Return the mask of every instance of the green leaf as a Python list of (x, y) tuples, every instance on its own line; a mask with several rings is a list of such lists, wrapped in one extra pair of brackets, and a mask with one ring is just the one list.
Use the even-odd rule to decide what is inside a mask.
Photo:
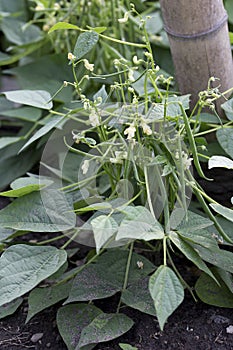
[(54, 247), (46, 247), (32, 246), (21, 244), (9, 247), (2, 255), (0, 259), (0, 306), (17, 298), (18, 297), (23, 295), (29, 291), (45, 279), (55, 272), (65, 263), (67, 256), (65, 250), (60, 250)]
[(231, 24), (233, 24), (233, 4), (231, 0), (225, 0), (224, 5), (225, 3), (225, 7), (229, 17), (228, 19)]
[(191, 211), (188, 211), (187, 213), (187, 217), (184, 217), (181, 223), (177, 226), (177, 230), (180, 232), (190, 232), (192, 233), (208, 227), (213, 225), (213, 222), (207, 218), (203, 216), (197, 214)]
[(127, 289), (123, 290), (122, 295), (122, 302), (126, 304), (128, 306), (135, 309), (153, 316), (156, 316), (156, 314), (153, 300), (150, 294), (148, 287), (149, 277), (147, 277), (139, 280), (133, 284), (130, 285)]
[(130, 206), (124, 208), (120, 211), (126, 215), (122, 221), (119, 227), (118, 232), (116, 236), (116, 240), (125, 239), (125, 238), (130, 239), (141, 239), (147, 241), (155, 239), (163, 239), (164, 235), (164, 230), (160, 224), (145, 207), (139, 206), (136, 207)]
[(52, 102), (50, 101), (51, 99), (51, 95), (47, 91), (41, 90), (14, 90), (16, 91), (11, 91), (3, 92), (3, 93), (9, 101), (26, 105), (39, 108), (48, 110), (52, 108), (53, 106)]
[(21, 140), (23, 138), (19, 137), (13, 137), (9, 136), (11, 137), (1, 137), (0, 140), (0, 149), (1, 149), (9, 145), (17, 142)]
[[(47, 91), (52, 97), (63, 85), (63, 80), (72, 81), (73, 78), (72, 71), (67, 63), (67, 59), (66, 55), (62, 54), (55, 54), (51, 55), (43, 55), (35, 60), (29, 63), (9, 69), (6, 72), (16, 77), (18, 82), (20, 86), (27, 90), (34, 90), (34, 89)], [(72, 87), (68, 86), (69, 87), (64, 88), (55, 96), (53, 100), (60, 102), (70, 102), (72, 99), (72, 95), (73, 91)], [(47, 102), (51, 97), (44, 101)]]
[(14, 313), (22, 303), (23, 302), (23, 298), (17, 298), (9, 303), (3, 304), (5, 305), (0, 306), (0, 319), (2, 319)]
[(19, 107), (21, 108), (16, 108), (4, 111), (4, 112), (1, 113), (5, 116), (15, 118), (26, 121), (33, 122), (34, 122), (41, 118), (42, 112), (40, 109), (32, 107)]
[(106, 271), (101, 271), (96, 265), (92, 265), (87, 267), (77, 274), (74, 280), (69, 294), (69, 298), (65, 302), (65, 304), (76, 301), (86, 301), (106, 298), (111, 296), (115, 294), (122, 289), (122, 285), (117, 282), (114, 282), (114, 278)]
[(107, 30), (107, 27), (92, 27), (88, 26), (86, 27), (92, 31), (96, 32), (96, 33), (100, 34)]
[(196, 251), (201, 257), (204, 260), (216, 266), (217, 266), (226, 271), (233, 273), (233, 254), (232, 252), (215, 247), (208, 249), (204, 247), (197, 244), (193, 245), (193, 246)]
[[(80, 348), (78, 345), (82, 330), (92, 322), (94, 318), (103, 312), (92, 304), (73, 304), (71, 305), (64, 306), (58, 310), (57, 317), (57, 325), (60, 333), (63, 339), (69, 350), (79, 350)], [(92, 345), (82, 348), (82, 350), (92, 350), (95, 346), (95, 341)]]
[(8, 17), (1, 20), (1, 28), (7, 39), (11, 42), (17, 45), (23, 45), (31, 43), (33, 43), (42, 39), (42, 33), (40, 29), (39, 30), (39, 26), (33, 25), (28, 26), (26, 23), (19, 20), (15, 18)]
[(217, 130), (216, 134), (217, 138), (218, 141), (223, 150), (233, 159), (233, 135), (232, 128), (222, 128), (218, 130)]
[(215, 278), (211, 271), (203, 261), (193, 247), (191, 246), (181, 238), (179, 236), (177, 233), (172, 231), (171, 233), (170, 231), (169, 237), (171, 240), (180, 251), (190, 260), (201, 270), (205, 272), (207, 274), (212, 278), (214, 279)]
[(134, 347), (128, 344), (124, 343), (119, 343), (120, 348), (123, 350), (138, 350), (138, 348), (136, 347)]
[(1, 226), (0, 227), (0, 242), (3, 242), (4, 241), (13, 234), (14, 231), (10, 229), (7, 229)]
[(56, 232), (70, 229), (74, 227), (76, 222), (76, 215), (71, 211), (71, 207), (69, 206), (63, 193), (56, 190), (46, 189), (39, 192), (32, 192), (26, 196), (20, 197), (15, 200), (5, 208), (0, 211), (0, 225), (8, 228), (12, 228), (18, 230), (24, 230), (36, 232)]
[(224, 206), (223, 206), (219, 204), (216, 204), (213, 203), (209, 204), (213, 210), (224, 217), (228, 220), (232, 222), (233, 222), (233, 210)]
[(40, 185), (40, 187), (43, 187), (51, 185), (54, 182), (50, 179), (42, 176), (38, 177), (36, 174), (35, 176), (31, 174), (27, 177), (22, 177), (15, 180), (10, 184), (10, 186), (13, 190), (17, 190), (31, 185)]
[[(71, 303), (69, 302), (92, 300), (104, 298), (114, 295), (121, 290), (124, 283), (126, 266), (129, 252), (124, 250), (116, 249), (112, 249), (101, 255), (95, 263), (88, 266), (78, 273), (74, 279), (69, 296), (69, 297), (65, 303)], [(137, 254), (133, 253), (129, 270), (128, 283), (131, 284), (143, 278), (153, 271), (155, 267), (149, 260)], [(142, 263), (143, 269), (138, 268), (138, 260)]]
[(98, 41), (99, 37), (98, 33), (92, 31), (88, 31), (88, 32), (81, 33), (78, 38), (74, 48), (74, 52), (73, 52), (76, 57), (77, 60), (81, 58), (85, 55), (95, 46)]
[[(195, 285), (195, 289), (198, 296), (201, 300), (207, 304), (216, 306), (220, 307), (233, 308), (233, 294), (228, 288), (221, 278), (219, 276), (216, 268), (212, 268), (212, 272), (215, 274), (219, 281), (218, 285), (214, 280), (204, 273), (201, 274)], [(231, 280), (231, 284), (233, 284), (233, 281), (232, 276), (230, 276)]]
[(27, 316), (26, 323), (33, 317), (38, 313), (47, 308), (51, 306), (68, 297), (69, 293), (70, 286), (71, 285), (66, 283), (44, 288), (36, 288), (30, 292), (28, 300), (28, 303), (29, 307)]
[(20, 142), (13, 144), (6, 147), (0, 151), (0, 188), (3, 188), (11, 182), (17, 178), (23, 175), (30, 170), (33, 165), (39, 160), (40, 156), (40, 150), (31, 149), (26, 152), (22, 152), (21, 154), (17, 154), (20, 148), (22, 147), (23, 143)]
[(57, 23), (51, 27), (48, 33), (50, 34), (51, 33), (54, 31), (59, 30), (70, 30), (68, 29), (75, 30), (81, 30), (78, 26), (65, 22), (59, 22)]
[(39, 191), (43, 186), (44, 185), (35, 184), (31, 184), (33, 185), (30, 185), (23, 187), (19, 189), (12, 190), (1, 192), (0, 191), (0, 196), (11, 197), (20, 197), (35, 191)]
[(89, 345), (95, 343), (105, 342), (117, 338), (128, 331), (133, 326), (134, 322), (130, 318), (123, 314), (117, 313), (119, 314), (106, 314), (102, 313), (95, 318), (91, 323), (82, 330), (81, 336), (78, 345), (81, 349), (84, 346)]
[(93, 229), (95, 242), (96, 244), (96, 248), (97, 254), (98, 254), (100, 250), (107, 242), (116, 232), (118, 228), (118, 224), (116, 222), (112, 217), (105, 215), (100, 215), (91, 221), (91, 224)]
[(233, 120), (233, 100), (232, 98), (228, 100), (222, 104), (221, 103), (221, 107), (224, 111), (226, 115), (229, 120)]
[(65, 120), (65, 118), (63, 117), (56, 117), (54, 118), (53, 118), (45, 125), (36, 132), (24, 145), (20, 150), (20, 152), (21, 152), (31, 144), (38, 139), (45, 135), (51, 130), (56, 127), (58, 127), (58, 126), (61, 122)]
[(184, 298), (184, 291), (183, 287), (181, 283), (174, 272), (167, 266), (161, 265), (151, 277), (150, 276), (149, 288), (152, 298), (153, 298), (157, 316), (161, 330), (163, 330), (165, 323), (167, 319), (173, 312), (182, 302)]

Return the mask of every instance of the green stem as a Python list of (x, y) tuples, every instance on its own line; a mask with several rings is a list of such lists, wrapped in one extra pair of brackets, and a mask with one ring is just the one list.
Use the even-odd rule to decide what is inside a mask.
[(193, 292), (191, 287), (188, 284), (183, 278), (177, 269), (173, 261), (169, 252), (169, 250), (167, 250), (167, 254), (170, 262), (172, 266), (172, 267), (180, 280), (184, 287), (186, 287), (189, 291), (193, 298), (196, 303), (197, 301), (197, 300)]
[[(122, 289), (122, 293), (123, 292), (126, 290), (128, 283), (130, 267), (133, 251), (134, 244), (133, 241), (130, 245), (130, 247), (127, 263), (126, 268), (124, 281)], [(118, 304), (117, 311), (118, 314), (119, 312), (122, 298), (120, 298), (120, 300)]]

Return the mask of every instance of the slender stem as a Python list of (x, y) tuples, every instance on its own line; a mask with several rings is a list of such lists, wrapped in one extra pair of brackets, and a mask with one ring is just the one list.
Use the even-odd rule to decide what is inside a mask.
[[(130, 249), (129, 251), (127, 263), (126, 268), (124, 281), (122, 289), (122, 293), (123, 292), (126, 290), (128, 283), (130, 267), (133, 251), (134, 244), (133, 241), (130, 245)], [(121, 303), (122, 298), (120, 298), (120, 300), (118, 304), (117, 310), (117, 314), (118, 313), (120, 309)]]
[(149, 207), (150, 209), (150, 211), (156, 221), (156, 219), (154, 211), (152, 202), (150, 192), (149, 185), (149, 181), (148, 177), (147, 168), (145, 165), (144, 167), (145, 182), (146, 184), (147, 198)]
[(167, 254), (170, 262), (172, 266), (172, 267), (182, 283), (189, 291), (193, 298), (196, 303), (197, 301), (197, 300), (193, 292), (191, 287), (188, 284), (183, 278), (177, 269), (173, 261), (169, 252), (169, 250), (167, 250)]

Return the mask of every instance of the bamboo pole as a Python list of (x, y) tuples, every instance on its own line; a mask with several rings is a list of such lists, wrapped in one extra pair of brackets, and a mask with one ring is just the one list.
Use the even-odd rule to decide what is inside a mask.
[[(220, 92), (224, 92), (233, 86), (233, 67), (231, 50), (228, 31), (227, 14), (224, 8), (222, 0), (160, 0), (165, 29), (168, 35), (175, 68), (176, 77), (179, 89), (182, 94), (192, 93), (191, 103), (192, 107), (196, 103), (198, 94), (202, 90), (206, 89), (209, 78), (213, 76), (220, 79), (213, 87), (221, 84)], [(219, 100), (216, 106), (218, 111), (222, 116), (222, 111), (220, 105), (224, 100)]]

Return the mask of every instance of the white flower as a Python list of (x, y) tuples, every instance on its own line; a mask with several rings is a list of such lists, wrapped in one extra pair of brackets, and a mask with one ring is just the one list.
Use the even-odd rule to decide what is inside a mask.
[(77, 57), (75, 56), (74, 56), (70, 51), (67, 56), (68, 60), (72, 61)]
[(58, 11), (60, 8), (60, 4), (59, 3), (55, 3), (53, 9), (54, 7), (54, 10)]
[[(193, 158), (189, 158), (187, 153), (183, 151), (181, 153), (182, 160), (182, 164), (185, 170), (188, 170), (190, 167), (192, 163)], [(180, 160), (179, 152), (177, 151), (175, 154), (175, 158), (178, 160)]]
[(35, 7), (35, 11), (43, 11), (45, 8), (43, 4), (40, 4)]
[(92, 72), (94, 69), (94, 64), (88, 63), (90, 62), (86, 59), (83, 60), (85, 68), (90, 71)]
[(142, 62), (144, 61), (141, 59), (137, 59), (139, 58), (135, 55), (134, 57), (133, 55), (133, 63), (136, 65), (138, 65)]
[(152, 131), (149, 125), (147, 125), (144, 121), (143, 123), (142, 121), (141, 126), (143, 130), (143, 133), (149, 136), (150, 135), (152, 134)]
[(82, 165), (81, 168), (84, 176), (88, 171), (89, 167), (89, 160), (84, 160)]
[(90, 124), (94, 127), (95, 127), (100, 125), (99, 115), (96, 113), (95, 109), (91, 109), (91, 114), (90, 112), (89, 118)]
[(118, 158), (111, 158), (109, 159), (111, 163), (116, 164), (122, 164), (122, 160)]
[(125, 13), (123, 18), (119, 18), (118, 21), (120, 23), (126, 23), (127, 22), (129, 17), (128, 12)]
[(128, 135), (127, 138), (128, 140), (133, 139), (135, 135), (136, 129), (134, 126), (135, 125), (130, 125), (129, 127), (125, 129), (124, 134), (124, 135)]
[(128, 79), (131, 83), (132, 82), (135, 80), (134, 77), (134, 71), (131, 69), (129, 69), (128, 75)]

